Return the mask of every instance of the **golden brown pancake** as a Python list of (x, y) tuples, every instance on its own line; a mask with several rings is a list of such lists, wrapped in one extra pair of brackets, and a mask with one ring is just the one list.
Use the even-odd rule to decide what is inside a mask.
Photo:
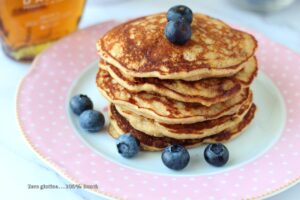
[(111, 120), (108, 132), (112, 137), (117, 138), (121, 135), (125, 133), (131, 133), (134, 137), (138, 139), (141, 145), (144, 150), (153, 151), (157, 151), (161, 150), (169, 145), (173, 144), (177, 144), (182, 145), (186, 147), (193, 147), (199, 145), (203, 143), (208, 143), (225, 142), (230, 140), (238, 136), (251, 122), (254, 117), (256, 109), (255, 103), (253, 104), (250, 109), (244, 117), (242, 121), (235, 126), (231, 128), (225, 130), (212, 136), (205, 137), (200, 139), (187, 139), (183, 140), (166, 137), (158, 137), (150, 136), (144, 133), (133, 128), (127, 120), (121, 115), (118, 112), (113, 105), (110, 106), (109, 113)]
[(189, 103), (177, 101), (169, 98), (154, 94), (144, 92), (132, 93), (119, 84), (110, 76), (108, 72), (102, 69), (99, 69), (97, 77), (97, 86), (104, 96), (111, 102), (117, 105), (126, 106), (127, 109), (139, 115), (156, 120), (157, 121), (169, 124), (186, 124), (209, 120), (218, 118), (222, 116), (236, 114), (242, 105), (252, 94), (247, 87), (245, 88), (239, 93), (232, 98), (224, 102), (218, 103), (208, 107), (195, 103)]
[(199, 122), (191, 124), (170, 124), (160, 123), (152, 119), (149, 119), (145, 117), (137, 115), (123, 107), (114, 105), (116, 108), (119, 114), (123, 116), (130, 124), (134, 128), (148, 135), (159, 137), (169, 137), (177, 139), (197, 139), (209, 136), (220, 132), (226, 129), (234, 126), (240, 122), (244, 117), (250, 108), (252, 104), (252, 99), (250, 98), (240, 109), (236, 114), (224, 116), (216, 119)]
[(257, 69), (257, 65), (256, 58), (252, 56), (247, 62), (243, 64), (243, 69), (232, 77), (222, 78), (215, 78), (203, 79), (196, 81), (170, 80), (163, 80), (156, 78), (141, 78), (133, 77), (123, 73), (117, 68), (103, 60), (100, 61), (99, 66), (103, 69), (109, 72), (110, 75), (122, 86), (131, 92), (149, 92), (156, 93), (160, 95), (168, 97), (178, 101), (188, 102), (195, 103), (199, 103), (203, 105), (208, 106), (225, 101), (231, 98), (238, 93), (239, 93), (242, 87), (248, 87), (254, 78), (256, 74)]
[(122, 73), (137, 77), (156, 77), (162, 79), (172, 79), (195, 80), (211, 77), (221, 77), (232, 76), (242, 69), (241, 64), (253, 56), (257, 45), (255, 38), (249, 34), (232, 28), (223, 22), (208, 16), (194, 12), (192, 25), (192, 38), (183, 45), (173, 45), (164, 35), (164, 29), (167, 22), (166, 13), (161, 13), (135, 19), (119, 25), (106, 33), (97, 43), (97, 49), (99, 54), (104, 60), (118, 68)]

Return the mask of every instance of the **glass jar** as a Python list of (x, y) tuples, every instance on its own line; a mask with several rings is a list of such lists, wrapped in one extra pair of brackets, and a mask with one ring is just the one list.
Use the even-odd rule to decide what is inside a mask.
[(0, 36), (2, 40), (2, 47), (7, 54), (14, 59), (19, 60), (31, 60), (39, 53), (53, 42), (58, 39), (76, 30), (82, 13), (85, 2), (85, 0), (0, 0)]

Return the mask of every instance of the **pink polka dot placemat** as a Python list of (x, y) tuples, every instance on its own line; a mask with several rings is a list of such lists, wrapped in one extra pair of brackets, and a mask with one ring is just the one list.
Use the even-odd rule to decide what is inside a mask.
[(300, 81), (300, 58), (297, 54), (257, 33), (253, 33), (259, 42), (259, 46), (257, 54), (260, 70), (264, 71), (275, 83), (281, 92), (285, 100), (287, 108), (287, 124), (280, 138), (272, 148), (255, 160), (234, 169), (221, 173), (204, 176), (176, 176), (176, 177), (161, 175), (140, 171), (125, 167), (96, 154), (88, 147), (82, 141), (76, 134), (69, 121), (66, 108), (67, 94), (72, 83), (89, 64), (99, 58), (94, 47), (96, 40), (106, 31), (114, 26), (117, 22), (109, 21), (77, 32), (61, 40), (41, 54), (34, 62), (32, 68), (20, 85), (17, 97), (17, 114), (20, 126), (27, 142), (37, 154), (63, 176), (74, 183), (83, 184), (98, 184), (98, 189), (91, 191), (108, 197), (120, 199), (171, 199), (222, 199), (261, 198), (277, 192), (297, 182), (300, 178), (300, 93), (299, 89)]

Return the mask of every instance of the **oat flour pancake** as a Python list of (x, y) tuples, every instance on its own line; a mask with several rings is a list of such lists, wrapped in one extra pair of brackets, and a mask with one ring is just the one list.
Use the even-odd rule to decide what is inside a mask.
[(192, 28), (192, 37), (185, 45), (175, 45), (168, 41), (164, 35), (164, 29), (167, 21), (165, 12), (145, 17), (138, 18), (119, 25), (106, 33), (97, 43), (97, 50), (99, 54), (104, 60), (118, 68), (122, 73), (137, 77), (156, 77), (162, 79), (169, 79), (198, 80), (202, 78), (215, 77), (224, 77), (233, 75), (242, 69), (241, 64), (254, 55), (257, 43), (254, 37), (244, 32), (232, 28), (221, 21), (202, 14), (194, 13), (193, 17)]
[(177, 139), (197, 139), (209, 136), (220, 132), (224, 130), (234, 126), (240, 122), (246, 114), (250, 108), (252, 104), (252, 99), (250, 98), (240, 109), (236, 114), (224, 116), (217, 119), (210, 120), (191, 124), (170, 124), (160, 123), (152, 119), (149, 119), (139, 115), (137, 115), (129, 110), (121, 106), (114, 105), (120, 115), (122, 115), (130, 124), (134, 128), (148, 135), (159, 137), (169, 137)]
[(109, 72), (112, 77), (122, 86), (128, 90), (132, 92), (139, 92), (143, 91), (156, 93), (179, 101), (196, 103), (200, 103), (203, 105), (209, 106), (213, 104), (225, 101), (231, 98), (238, 93), (239, 93), (242, 87), (249, 86), (256, 74), (257, 68), (257, 63), (255, 57), (251, 57), (247, 62), (243, 64), (243, 69), (234, 76), (226, 78), (212, 78), (195, 81), (171, 80), (161, 80), (157, 78), (139, 78), (126, 75), (122, 73), (117, 68), (103, 60), (100, 61), (100, 67), (105, 70)]
[(215, 104), (209, 107), (207, 107), (197, 103), (189, 103), (173, 100), (169, 98), (154, 94), (142, 92), (138, 93), (132, 93), (127, 90), (116, 82), (109, 74), (108, 72), (100, 68), (97, 75), (97, 85), (102, 94), (111, 102), (117, 105), (126, 106), (127, 109), (139, 115), (156, 120), (157, 121), (170, 124), (185, 124), (198, 122), (218, 118), (222, 116), (236, 114), (244, 102), (252, 95), (248, 88), (245, 88), (239, 93), (232, 98), (224, 102)]
[(109, 114), (111, 119), (111, 123), (110, 123), (108, 132), (112, 137), (117, 138), (121, 135), (125, 133), (130, 133), (139, 140), (141, 145), (142, 149), (149, 151), (157, 151), (161, 150), (169, 145), (173, 144), (177, 144), (182, 145), (188, 147), (193, 147), (205, 143), (225, 142), (230, 140), (236, 137), (241, 134), (244, 129), (249, 125), (254, 117), (256, 109), (256, 106), (253, 104), (248, 112), (244, 117), (242, 121), (235, 126), (229, 129), (223, 131), (215, 135), (199, 139), (192, 139), (180, 140), (167, 137), (158, 137), (150, 136), (144, 133), (133, 128), (125, 118), (120, 115), (113, 105), (110, 106)]

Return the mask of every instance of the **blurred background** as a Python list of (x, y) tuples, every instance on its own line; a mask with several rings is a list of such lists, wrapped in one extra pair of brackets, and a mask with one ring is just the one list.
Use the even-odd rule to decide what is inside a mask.
[[(185, 4), (195, 12), (201, 12), (223, 20), (223, 21), (259, 32), (280, 43), (300, 53), (300, 0), (194, 0), (185, 1), (171, 0), (54, 0), (47, 0), (51, 2), (58, 1), (65, 6), (53, 6), (49, 9), (43, 10), (42, 4), (37, 4), (33, 2), (48, 2), (39, 0), (0, 0), (0, 32), (2, 47), (0, 51), (0, 153), (1, 160), (0, 171), (0, 183), (1, 199), (98, 199), (102, 199), (84, 191), (78, 190), (27, 190), (27, 184), (53, 184), (62, 185), (67, 182), (38, 158), (25, 143), (22, 137), (16, 121), (15, 110), (15, 96), (19, 82), (29, 70), (33, 57), (41, 52), (58, 39), (64, 37), (73, 32), (109, 19), (115, 19), (123, 21), (134, 17), (168, 10), (172, 5)], [(287, 199), (295, 200), (300, 198), (300, 184), (272, 198), (272, 200)], [(23, 9), (14, 9), (21, 7), (16, 5), (27, 6)], [(43, 27), (37, 30), (38, 26)]]
[(300, 31), (300, 24), (298, 21), (299, 1), (295, 0), (225, 0), (219, 1), (215, 0), (205, 1), (150, 1), (144, 0), (140, 1), (128, 0), (53, 0), (45, 0), (41, 1), (33, 0), (0, 0), (0, 35), (2, 39), (2, 46), (7, 55), (17, 60), (30, 61), (38, 54), (58, 39), (67, 35), (76, 30), (79, 22), (79, 29), (109, 19), (127, 20), (126, 19), (161, 11), (167, 11), (170, 5), (181, 3), (188, 5), (195, 11), (203, 12), (231, 23), (251, 28), (257, 30), (273, 37), (278, 40), (282, 40), (281, 36), (277, 36), (277, 32), (281, 32), (288, 33), (288, 37), (286, 37), (284, 43), (291, 45), (293, 42), (296, 49), (299, 44), (299, 39), (296, 32)]

